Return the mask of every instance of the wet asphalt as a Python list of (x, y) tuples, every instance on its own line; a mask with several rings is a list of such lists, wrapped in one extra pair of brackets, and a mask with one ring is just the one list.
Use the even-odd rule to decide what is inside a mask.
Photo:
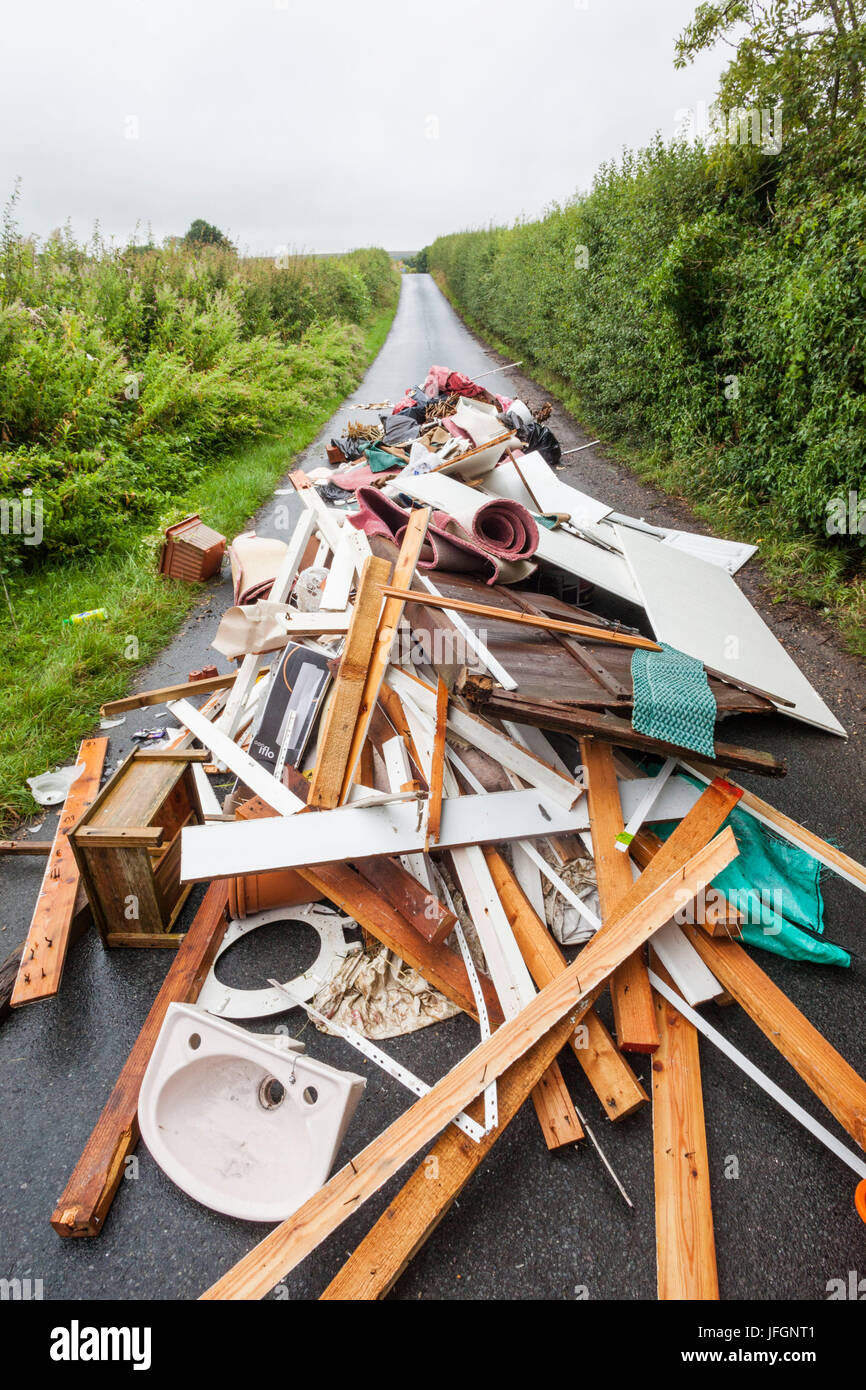
[[(263, 1237), (267, 1229), (222, 1217), (195, 1203), (167, 1180), (141, 1144), (99, 1238), (63, 1242), (48, 1225), (50, 1216), (171, 962), (166, 951), (105, 950), (91, 931), (70, 952), (61, 992), (53, 1001), (16, 1011), (0, 1028), (0, 1277), (41, 1279), (44, 1299), (192, 1299)], [(628, 1207), (588, 1143), (549, 1155), (529, 1105), (521, 1112), (390, 1295), (396, 1299), (654, 1299), (655, 1289), (651, 1107), (611, 1125), (569, 1053), (562, 1056), (564, 1077), (633, 1201)], [(866, 1268), (866, 1228), (853, 1209), (854, 1175), (711, 1047), (700, 1042), (720, 1285), (723, 1299), (825, 1300), (829, 1281)], [(816, 618), (790, 605), (772, 606), (754, 561), (738, 578), (853, 734), (847, 743), (780, 718), (729, 723), (725, 735), (787, 756), (790, 774), (782, 783), (745, 779), (759, 794), (864, 859), (864, 671)], [(830, 875), (825, 881), (826, 935), (855, 957), (850, 971), (795, 964), (761, 953), (760, 963), (862, 1075), (866, 1069), (864, 994), (866, 899)], [(406, 276), (392, 332), (351, 401), (395, 400), (436, 362), (476, 376), (504, 361), (466, 330), (429, 276)], [(366, 1074), (369, 1083), (340, 1154), (344, 1160), (405, 1110), (409, 1095), (338, 1040), (316, 1033), (294, 1013), (283, 1017), (316, 1058)], [(644, 486), (602, 450), (586, 450), (564, 476), (617, 508), (652, 520), (700, 528), (682, 504)], [(167, 650), (135, 679), (138, 690), (178, 681), (210, 661), (229, 667), (209, 646), (220, 615), (232, 600), (226, 578), (210, 586)], [(261, 929), (224, 957), (219, 973), (230, 985), (253, 987), (275, 974), (287, 979), (311, 961), (316, 937), (307, 926), (289, 933), (279, 926)], [(314, 1300), (407, 1175), (407, 1168), (288, 1277), (277, 1296)], [(710, 1005), (706, 1017), (845, 1143), (852, 1143), (741, 1010)], [(477, 1035), (471, 1020), (461, 1017), (386, 1044), (392, 1055), (432, 1083), (472, 1047)], [(0, 953), (25, 937), (44, 864), (37, 858), (0, 861)], [(109, 737), (112, 768), (128, 753), (134, 730), (170, 723), (163, 708), (133, 712)], [(267, 502), (251, 523), (259, 534), (281, 536), (299, 508), (294, 497)], [(324, 463), (324, 445), (361, 412), (343, 407), (299, 460), (306, 469)], [(538, 403), (550, 396), (516, 369), (489, 378), (497, 390)], [(592, 438), (556, 403), (551, 423), (565, 449)], [(649, 1060), (637, 1057), (634, 1066), (648, 1087)], [(47, 817), (38, 838), (52, 834), (56, 818)], [(186, 910), (187, 921), (204, 890), (196, 889)]]

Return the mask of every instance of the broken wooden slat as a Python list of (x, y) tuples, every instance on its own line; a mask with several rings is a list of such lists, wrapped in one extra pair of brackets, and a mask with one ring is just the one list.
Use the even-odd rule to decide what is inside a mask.
[[(357, 763), (370, 726), (386, 671), (390, 661), (392, 643), (398, 629), (404, 606), (402, 600), (388, 597), (383, 606), (359, 706), (357, 721), (346, 761), (346, 767), (340, 800), (344, 801), (348, 795)], [(429, 507), (413, 511), (406, 527), (392, 578), (398, 586), (410, 584), (424, 544), (431, 513)]]
[[(621, 1120), (649, 1099), (646, 1092), (626, 1060), (616, 1048), (605, 1025), (592, 1008), (584, 1015), (579, 1029), (571, 1034), (569, 1041), (575, 1056), (611, 1120)], [(483, 852), (519, 946), (537, 986), (542, 988), (568, 967), (566, 958), (545, 925), (536, 915), (502, 856), (495, 849), (489, 848)]]
[(735, 943), (712, 939), (693, 926), (685, 926), (684, 931), (703, 961), (731, 994), (861, 1148), (866, 1149), (866, 1083), (759, 966), (749, 953)]
[[(521, 1107), (538, 1080), (563, 1045), (571, 1021), (558, 1024), (500, 1077), (498, 1084), (498, 1126), (476, 1144), (451, 1124), (322, 1294), (322, 1300), (369, 1301), (384, 1298), (414, 1256), (421, 1249)], [(483, 1117), (483, 1107), (476, 1101), (468, 1113), (479, 1122)]]
[(339, 805), (356, 724), (375, 642), (382, 603), (382, 589), (390, 574), (389, 562), (370, 556), (364, 563), (355, 605), (337, 678), (326, 708), (319, 737), (317, 755), (308, 804), (324, 808), (333, 808)]
[[(717, 1300), (719, 1296), (697, 1029), (660, 995), (653, 993), (660, 1043), (653, 1059), (653, 1134), (658, 1290), (659, 1300)], [(655, 965), (658, 975), (669, 983), (661, 965)]]
[(80, 882), (79, 870), (68, 837), (69, 831), (96, 799), (108, 746), (108, 738), (83, 740), (76, 762), (83, 762), (85, 767), (69, 788), (46, 867), (11, 999), (11, 1008), (53, 997), (59, 989), (68, 949), (70, 930)]
[[(587, 781), (587, 791), (593, 852), (602, 916), (604, 921), (632, 889), (634, 879), (628, 858), (616, 852), (616, 839), (623, 829), (623, 819), (611, 745), (591, 740), (581, 740), (580, 748)], [(656, 1049), (659, 1041), (655, 1021), (655, 1013), (645, 963), (639, 954), (621, 963), (610, 980), (617, 1042), (620, 1049), (648, 1053)]]
[(165, 703), (172, 700), (232, 687), (237, 679), (238, 671), (141, 692), (121, 699), (103, 704), (100, 709), (101, 716), (112, 716), (140, 708)]
[[(488, 688), (480, 678), (471, 677), (461, 685), (461, 691), (470, 702), (479, 704), (486, 713), (503, 719), (567, 733), (575, 737), (593, 737), (612, 744), (682, 758), (689, 755), (688, 750), (645, 735), (633, 729), (629, 721), (612, 714), (605, 714), (579, 706), (559, 702), (522, 699), (518, 693)], [(720, 768), (729, 767), (773, 777), (785, 776), (787, 769), (786, 762), (770, 753), (715, 741), (714, 747), (716, 759)]]
[(497, 621), (504, 621), (528, 628), (539, 629), (606, 642), (634, 649), (662, 650), (656, 642), (643, 637), (579, 623), (532, 614), (409, 590), (400, 587), (395, 573), (395, 583), (385, 589), (386, 597), (397, 599), (403, 603), (411, 602)]
[(440, 676), (437, 687), (435, 728), (433, 744), (428, 809), (427, 834), (425, 850), (436, 844), (440, 834), (442, 805), (446, 734), (448, 707), (448, 690)]
[(541, 991), (516, 1017), (507, 1021), (399, 1118), (202, 1296), (206, 1299), (252, 1299), (260, 1297), (333, 1231), (439, 1132), (487, 1086), (568, 1015), (571, 1027), (582, 1000), (671, 915), (684, 892), (695, 896), (709, 876), (720, 871), (738, 852), (731, 830), (726, 830), (674, 873), (632, 911), (602, 928), (570, 967)]
[(33, 840), (27, 841), (0, 840), (0, 855), (18, 856), (29, 855), (38, 855), (42, 856), (49, 855), (53, 848), (54, 841), (37, 841)]
[(140, 1086), (170, 1002), (194, 1002), (213, 963), (228, 924), (226, 915), (227, 887), (217, 882), (208, 890), (168, 972), (119, 1077), (51, 1218), (51, 1226), (63, 1237), (93, 1236), (100, 1233), (114, 1196), (123, 1177), (125, 1159), (134, 1149), (138, 1140), (137, 1106)]
[(369, 884), (391, 903), (427, 942), (440, 945), (449, 936), (457, 920), (456, 915), (431, 892), (426, 889), (395, 859), (381, 855), (355, 861), (355, 868)]

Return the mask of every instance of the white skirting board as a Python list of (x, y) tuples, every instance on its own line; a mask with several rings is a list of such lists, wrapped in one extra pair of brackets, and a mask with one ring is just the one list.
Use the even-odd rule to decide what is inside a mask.
[[(187, 882), (366, 857), (381, 854), (407, 854), (423, 852), (426, 836), (421, 804), (392, 803), (358, 809), (346, 806), (326, 811), (251, 821), (185, 827), (181, 834), (181, 880)], [(543, 835), (571, 833), (586, 828), (589, 819), (583, 802), (570, 812), (533, 790), (444, 798), (438, 847), (447, 848)]]
[(769, 695), (792, 701), (794, 705), (780, 707), (782, 713), (842, 737), (846, 732), (726, 570), (623, 526), (614, 527), (656, 637), (722, 673), (766, 691)]

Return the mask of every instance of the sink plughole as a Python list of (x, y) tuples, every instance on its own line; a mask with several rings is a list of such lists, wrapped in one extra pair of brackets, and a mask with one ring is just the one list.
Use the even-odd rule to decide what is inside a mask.
[(221, 1213), (253, 1221), (280, 1221), (290, 1214), (325, 1182), (365, 1085), (363, 1078), (309, 1058), (292, 1039), (253, 1034), (191, 1005), (171, 1004), (140, 1090), (139, 1113), (141, 1135), (155, 1160), (170, 1179), (194, 1199)]

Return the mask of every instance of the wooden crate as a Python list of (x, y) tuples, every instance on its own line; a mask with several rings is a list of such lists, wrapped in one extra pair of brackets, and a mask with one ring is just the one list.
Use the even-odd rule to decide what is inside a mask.
[(177, 946), (183, 937), (171, 930), (193, 885), (180, 883), (180, 836), (184, 825), (204, 823), (191, 763), (209, 757), (208, 753), (188, 750), (135, 750), (125, 761), (68, 835), (96, 922), (106, 946)]

